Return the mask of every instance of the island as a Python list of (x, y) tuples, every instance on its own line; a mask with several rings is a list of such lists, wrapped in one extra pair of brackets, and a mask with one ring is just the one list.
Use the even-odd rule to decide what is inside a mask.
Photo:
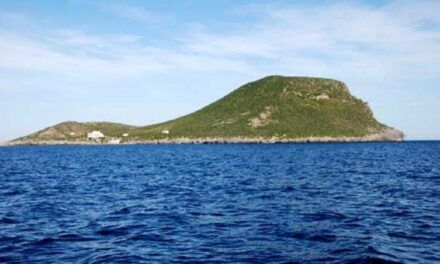
[(80, 122), (68, 121), (44, 129), (35, 133), (19, 138), (7, 143), (9, 145), (80, 144), (124, 144), (197, 143), (276, 143), (299, 142), (354, 142), (377, 141), (401, 141), (405, 138), (402, 132), (377, 121), (367, 103), (353, 96), (343, 82), (326, 78), (270, 76), (245, 84), (219, 100), (195, 112), (167, 122), (144, 126), (136, 126), (107, 122)]

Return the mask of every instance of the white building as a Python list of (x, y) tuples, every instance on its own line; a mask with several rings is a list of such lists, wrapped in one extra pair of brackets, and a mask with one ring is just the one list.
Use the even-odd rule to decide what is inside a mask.
[(120, 141), (122, 140), (118, 139), (112, 139), (107, 142), (110, 144), (120, 144)]
[(105, 137), (103, 133), (99, 131), (93, 131), (87, 134), (87, 140), (99, 141), (101, 138)]
[(123, 133), (122, 136), (124, 137), (128, 137), (130, 135), (127, 133)]
[(163, 134), (169, 134), (170, 133), (169, 130), (164, 130), (160, 132)]

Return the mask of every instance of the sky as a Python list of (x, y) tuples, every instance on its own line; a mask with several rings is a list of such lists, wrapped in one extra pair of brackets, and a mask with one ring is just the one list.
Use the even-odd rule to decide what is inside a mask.
[(42, 0), (38, 1), (15, 0), (0, 2), (0, 141), (13, 139), (67, 120), (84, 121), (109, 121), (140, 125), (145, 125), (168, 120), (194, 111), (220, 98), (242, 85), (268, 75), (309, 76), (332, 78), (345, 82), (354, 95), (368, 102), (378, 120), (403, 131), (409, 139), (440, 139), (440, 0), (426, 1), (401, 0), (391, 1), (262, 1), (228, 0), (209, 1), (183, 0), (155, 1)]

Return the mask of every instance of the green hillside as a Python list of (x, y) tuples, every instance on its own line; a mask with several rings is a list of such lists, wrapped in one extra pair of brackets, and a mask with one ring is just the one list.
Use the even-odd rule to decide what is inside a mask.
[(61, 141), (65, 140), (72, 141), (84, 141), (87, 137), (87, 133), (94, 131), (100, 131), (108, 137), (112, 138), (116, 138), (120, 137), (124, 133), (128, 133), (125, 131), (131, 131), (137, 127), (133, 126), (121, 124), (108, 122), (88, 122), (80, 123), (82, 122), (67, 121), (69, 122), (64, 122), (51, 127), (46, 128), (42, 130), (24, 137), (16, 139), (15, 141), (24, 141), (28, 140), (41, 141)]
[[(388, 127), (378, 122), (373, 116), (372, 112), (366, 103), (351, 95), (346, 85), (339, 81), (321, 78), (269, 76), (262, 79), (246, 84), (219, 100), (191, 114), (163, 123), (142, 127), (138, 127), (102, 122), (86, 123), (68, 122), (59, 124), (26, 137), (27, 140), (82, 140), (89, 131), (98, 130), (110, 137), (121, 137), (122, 133), (130, 133), (123, 141), (132, 141), (181, 138), (282, 138), (290, 139), (309, 137), (357, 137), (384, 132)], [(71, 135), (72, 130), (76, 135)]]
[(292, 138), (315, 136), (363, 136), (383, 129), (385, 126), (376, 121), (366, 103), (352, 96), (343, 82), (328, 79), (299, 77), (269, 76), (243, 86), (221, 99), (196, 112), (171, 121), (146, 127), (137, 131), (135, 136), (141, 138), (160, 138), (165, 136), (160, 132), (166, 129), (170, 131), (169, 137), (192, 137), (196, 138), (211, 137), (269, 137), (276, 136)]

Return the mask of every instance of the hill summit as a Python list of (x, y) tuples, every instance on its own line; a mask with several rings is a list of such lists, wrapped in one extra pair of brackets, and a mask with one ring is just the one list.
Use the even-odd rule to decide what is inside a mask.
[(77, 143), (84, 142), (88, 133), (94, 130), (101, 131), (105, 136), (104, 140), (117, 138), (124, 142), (270, 142), (313, 141), (356, 141), (403, 140), (403, 133), (387, 126), (377, 121), (367, 103), (351, 95), (346, 85), (342, 82), (330, 79), (305, 77), (268, 76), (259, 80), (245, 84), (221, 99), (195, 112), (170, 121), (158, 124), (138, 127), (105, 122), (90, 122), (86, 123), (72, 122), (65, 122), (16, 140), (17, 143), (46, 143), (63, 141), (67, 143)]

